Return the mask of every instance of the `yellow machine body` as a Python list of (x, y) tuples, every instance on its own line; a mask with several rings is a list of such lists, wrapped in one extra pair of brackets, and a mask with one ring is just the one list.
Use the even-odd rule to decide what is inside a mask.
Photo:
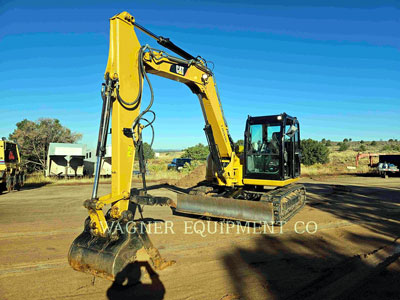
[(13, 142), (4, 140), (0, 140), (0, 193), (4, 191), (11, 191), (15, 189), (19, 190), (24, 184), (25, 180), (25, 172), (22, 166), (20, 154), (18, 145)]
[[(141, 94), (144, 78), (148, 79), (146, 74), (152, 74), (183, 83), (198, 97), (206, 124), (205, 131), (209, 144), (211, 161), (208, 171), (208, 179), (217, 189), (229, 191), (229, 197), (237, 196), (249, 187), (255, 189), (253, 196), (263, 194), (256, 189), (266, 186), (282, 187), (293, 186), (284, 192), (277, 193), (269, 200), (255, 202), (232, 199), (227, 202), (223, 199), (194, 199), (194, 205), (200, 204), (193, 213), (206, 214), (208, 202), (215, 206), (209, 215), (220, 217), (225, 215), (218, 212), (218, 208), (225, 205), (228, 209), (227, 218), (244, 219), (250, 214), (246, 210), (249, 202), (253, 212), (268, 210), (268, 221), (273, 221), (277, 206), (271, 202), (290, 193), (298, 193), (305, 197), (305, 189), (292, 185), (299, 178), (288, 178), (284, 180), (274, 180), (245, 178), (242, 152), (235, 153), (223, 112), (213, 74), (203, 60), (191, 56), (162, 37), (158, 37), (138, 25), (130, 14), (123, 12), (110, 19), (110, 38), (109, 55), (105, 74), (104, 103), (111, 103), (111, 116), (112, 167), (111, 190), (109, 194), (97, 197), (97, 187), (90, 200), (84, 201), (89, 214), (84, 231), (72, 244), (69, 255), (69, 261), (72, 267), (77, 270), (112, 279), (130, 263), (137, 261), (145, 252), (155, 268), (161, 268), (167, 264), (152, 245), (145, 232), (117, 234), (112, 227), (114, 220), (138, 229), (143, 224), (138, 221), (130, 224), (135, 216), (130, 213), (132, 203), (140, 209), (140, 202), (150, 198), (142, 193), (132, 194), (131, 185), (135, 145), (140, 143), (140, 134), (144, 126), (132, 126), (141, 117)], [(172, 56), (163, 51), (157, 50), (140, 44), (135, 33), (135, 28), (144, 31), (178, 53), (183, 53), (184, 59)], [(181, 211), (190, 213), (193, 201), (185, 199), (178, 200), (178, 207), (182, 203)], [(297, 206), (287, 214), (292, 216), (300, 206)], [(99, 146), (106, 130), (103, 129), (103, 134), (99, 133)], [(104, 209), (108, 205), (112, 205), (106, 216)], [(240, 209), (240, 217), (235, 217), (235, 209)], [(101, 127), (108, 126), (106, 117)], [(102, 111), (107, 111), (107, 104)], [(132, 101), (139, 98), (138, 102)]]

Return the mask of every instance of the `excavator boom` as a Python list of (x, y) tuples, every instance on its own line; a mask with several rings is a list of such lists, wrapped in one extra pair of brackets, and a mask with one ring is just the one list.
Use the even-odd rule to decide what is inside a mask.
[[(169, 39), (155, 34), (138, 24), (130, 14), (123, 12), (110, 19), (110, 40), (109, 55), (102, 88), (103, 107), (100, 124), (94, 185), (91, 197), (83, 203), (89, 214), (84, 225), (84, 230), (70, 246), (69, 263), (74, 269), (110, 279), (114, 279), (134, 262), (149, 261), (154, 269), (161, 269), (171, 264), (162, 258), (147, 236), (145, 223), (142, 216), (142, 205), (168, 205), (177, 211), (224, 218), (276, 223), (289, 218), (301, 208), (305, 199), (304, 187), (290, 184), (298, 180), (300, 173), (298, 124), (297, 119), (282, 114), (267, 121), (261, 117), (248, 119), (245, 136), (245, 150), (242, 154), (235, 150), (223, 112), (214, 77), (205, 60), (190, 54), (173, 43)], [(183, 83), (198, 97), (205, 122), (204, 130), (208, 141), (210, 153), (208, 161), (208, 181), (194, 188), (190, 194), (181, 195), (177, 204), (165, 197), (153, 197), (147, 193), (143, 147), (142, 132), (154, 122), (155, 114), (151, 109), (154, 97), (148, 73)], [(98, 197), (98, 188), (101, 163), (105, 153), (111, 123), (112, 164), (111, 193)], [(163, 51), (139, 44), (134, 28), (139, 29), (153, 38), (162, 46), (172, 51), (180, 57), (170, 55)], [(131, 189), (133, 163), (136, 151), (139, 158), (139, 165), (143, 183), (143, 189)], [(151, 96), (148, 106), (141, 110), (143, 85), (145, 81), (149, 87)], [(281, 187), (269, 195), (264, 186)], [(289, 163), (298, 165), (298, 169), (286, 167)], [(289, 125), (293, 134), (285, 129)], [(259, 140), (253, 140), (259, 134)], [(294, 135), (297, 130), (297, 141)], [(109, 210), (105, 213), (107, 205)]]

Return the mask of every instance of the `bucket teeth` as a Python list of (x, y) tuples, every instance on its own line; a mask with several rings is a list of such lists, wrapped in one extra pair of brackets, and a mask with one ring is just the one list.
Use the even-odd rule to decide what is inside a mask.
[[(90, 274), (112, 280), (129, 264), (137, 261), (139, 262), (148, 261), (153, 268), (157, 270), (163, 269), (171, 263), (164, 261), (159, 252), (152, 244), (148, 237), (144, 223), (138, 222), (120, 222), (118, 226), (118, 233), (117, 238), (103, 237), (96, 236), (91, 233), (88, 220), (86, 220), (84, 230), (74, 241), (70, 248), (68, 257), (69, 263), (73, 269)], [(115, 226), (115, 223), (109, 222), (109, 226)]]

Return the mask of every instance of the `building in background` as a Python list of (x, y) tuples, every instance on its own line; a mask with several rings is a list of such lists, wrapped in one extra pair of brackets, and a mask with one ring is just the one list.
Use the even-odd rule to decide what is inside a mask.
[(81, 144), (59, 143), (50, 143), (47, 158), (46, 176), (69, 177), (79, 177), (83, 176), (84, 166), (84, 160), (86, 153), (86, 145)]
[[(84, 161), (84, 176), (90, 176), (88, 177), (94, 176), (97, 161), (96, 154), (96, 150), (87, 150), (86, 153)], [(100, 175), (103, 176), (111, 176), (111, 145), (106, 146), (106, 153), (101, 166)]]

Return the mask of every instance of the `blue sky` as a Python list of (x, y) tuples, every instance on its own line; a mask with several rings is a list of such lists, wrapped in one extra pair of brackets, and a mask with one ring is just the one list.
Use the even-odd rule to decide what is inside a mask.
[[(101, 107), (100, 89), (107, 60), (109, 40), (109, 18), (122, 11), (129, 11), (139, 23), (160, 36), (170, 37), (173, 42), (195, 56), (200, 55), (215, 64), (214, 71), (227, 121), (234, 140), (242, 138), (247, 115), (269, 115), (283, 112), (297, 116), (300, 121), (303, 138), (341, 140), (345, 138), (372, 140), (400, 138), (400, 1), (355, 1), (107, 1), (0, 1), (0, 82), (1, 98), (0, 136), (6, 136), (14, 130), (15, 123), (25, 118), (35, 120), (41, 117), (59, 118), (62, 124), (83, 135), (83, 142), (94, 148), (97, 136)], [(153, 109), (157, 112), (155, 148), (183, 148), (200, 142), (206, 143), (203, 130), (204, 123), (197, 97), (184, 85), (167, 79), (150, 76), (156, 94)], [(155, 41), (137, 31), (140, 42), (158, 47)], [(148, 93), (144, 93), (143, 102), (148, 102)]]

